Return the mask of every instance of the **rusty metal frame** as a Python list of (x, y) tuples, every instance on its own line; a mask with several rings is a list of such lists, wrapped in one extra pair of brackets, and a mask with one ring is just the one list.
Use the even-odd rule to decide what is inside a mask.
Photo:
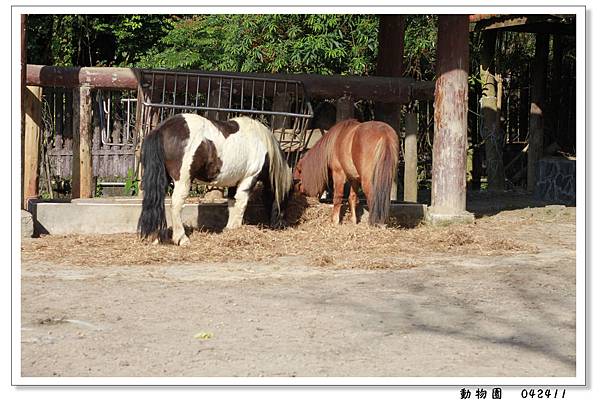
[(313, 116), (313, 110), (302, 81), (223, 74), (206, 74), (198, 72), (155, 70), (140, 70), (141, 94), (141, 132), (144, 137), (162, 121), (172, 115), (183, 112), (198, 113), (212, 119), (226, 119), (242, 115), (246, 115), (259, 120), (272, 129), (289, 164), (293, 167), (306, 148), (308, 141), (306, 131), (309, 121)]

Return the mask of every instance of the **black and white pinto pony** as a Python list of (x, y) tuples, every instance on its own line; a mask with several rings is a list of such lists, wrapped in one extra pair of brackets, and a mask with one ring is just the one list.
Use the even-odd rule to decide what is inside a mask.
[(291, 170), (286, 162), (276, 139), (269, 128), (257, 121), (248, 117), (239, 117), (224, 121), (211, 120), (195, 114), (177, 114), (165, 120), (144, 139), (141, 159), (143, 170), (142, 182), (143, 192), (143, 204), (137, 230), (142, 238), (150, 237), (162, 241), (166, 239), (167, 224), (165, 210), (165, 194), (170, 178), (174, 183), (171, 208), (172, 228), (172, 240), (174, 244), (183, 245), (189, 242), (181, 218), (181, 212), (185, 199), (188, 195), (192, 180), (196, 179), (204, 183), (221, 187), (236, 187), (234, 198), (227, 199), (229, 215), (226, 229), (233, 229), (241, 226), (250, 193), (258, 180), (262, 181), (264, 189), (263, 198), (266, 209), (270, 214), (272, 227), (281, 224), (285, 200), (292, 186)]

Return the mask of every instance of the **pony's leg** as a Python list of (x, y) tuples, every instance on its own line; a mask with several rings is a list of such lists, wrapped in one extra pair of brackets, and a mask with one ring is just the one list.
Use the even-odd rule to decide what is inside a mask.
[(334, 170), (332, 173), (333, 177), (333, 189), (334, 187), (333, 201), (332, 222), (336, 225), (340, 224), (340, 216), (342, 203), (344, 192), (345, 176), (343, 172)]
[(189, 193), (190, 183), (190, 179), (186, 180), (179, 180), (174, 182), (174, 189), (172, 195), (172, 200), (171, 211), (173, 231), (172, 238), (174, 244), (179, 245), (183, 245), (189, 243), (189, 238), (186, 236), (181, 217), (181, 213), (185, 200)]
[(248, 201), (250, 192), (256, 181), (256, 176), (245, 178), (238, 184), (234, 199), (228, 199), (228, 209), (229, 213), (228, 222), (225, 229), (232, 229), (239, 228), (242, 224), (244, 214)]
[[(369, 208), (369, 213), (373, 212), (371, 210), (374, 193), (373, 193), (371, 180), (367, 178), (363, 178), (361, 181), (361, 186), (367, 200), (367, 204)], [(368, 177), (371, 174), (367, 174)]]
[(351, 180), (350, 182), (349, 205), (351, 213), (351, 221), (355, 224), (359, 223), (358, 222), (356, 209), (358, 202), (358, 194), (359, 184), (357, 181)]

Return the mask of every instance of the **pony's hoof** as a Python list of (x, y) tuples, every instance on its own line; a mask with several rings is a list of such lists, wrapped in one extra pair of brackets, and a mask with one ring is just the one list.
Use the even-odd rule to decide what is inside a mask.
[(180, 246), (184, 246), (190, 243), (190, 242), (189, 238), (185, 235), (183, 235), (178, 242), (179, 247)]
[(283, 229), (287, 226), (286, 225), (284, 221), (280, 219), (270, 224), (271, 229), (277, 230), (282, 229)]
[(156, 238), (152, 243), (151, 245), (158, 245), (160, 243), (159, 238)]

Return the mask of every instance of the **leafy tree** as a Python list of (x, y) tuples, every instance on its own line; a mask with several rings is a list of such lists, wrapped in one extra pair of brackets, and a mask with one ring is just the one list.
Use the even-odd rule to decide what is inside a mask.
[(144, 67), (191, 68), (222, 71), (226, 70), (246, 72), (257, 71), (265, 72), (314, 73), (328, 74), (337, 73), (368, 74), (373, 72), (377, 41), (377, 15), (297, 15), (293, 14), (279, 15), (238, 15), (199, 15), (186, 17), (174, 23), (174, 27), (160, 42), (158, 46), (143, 57), (139, 65)]
[(437, 16), (433, 15), (407, 15), (406, 20), (404, 51), (405, 69), (405, 74), (419, 80), (433, 80), (435, 77), (436, 45), (437, 41)]
[(28, 36), (27, 46), (28, 56), (28, 62), (36, 64), (49, 64), (63, 66), (129, 66), (137, 62), (141, 55), (149, 51), (171, 27), (171, 16), (153, 15), (33, 15), (28, 16), (27, 32)]

